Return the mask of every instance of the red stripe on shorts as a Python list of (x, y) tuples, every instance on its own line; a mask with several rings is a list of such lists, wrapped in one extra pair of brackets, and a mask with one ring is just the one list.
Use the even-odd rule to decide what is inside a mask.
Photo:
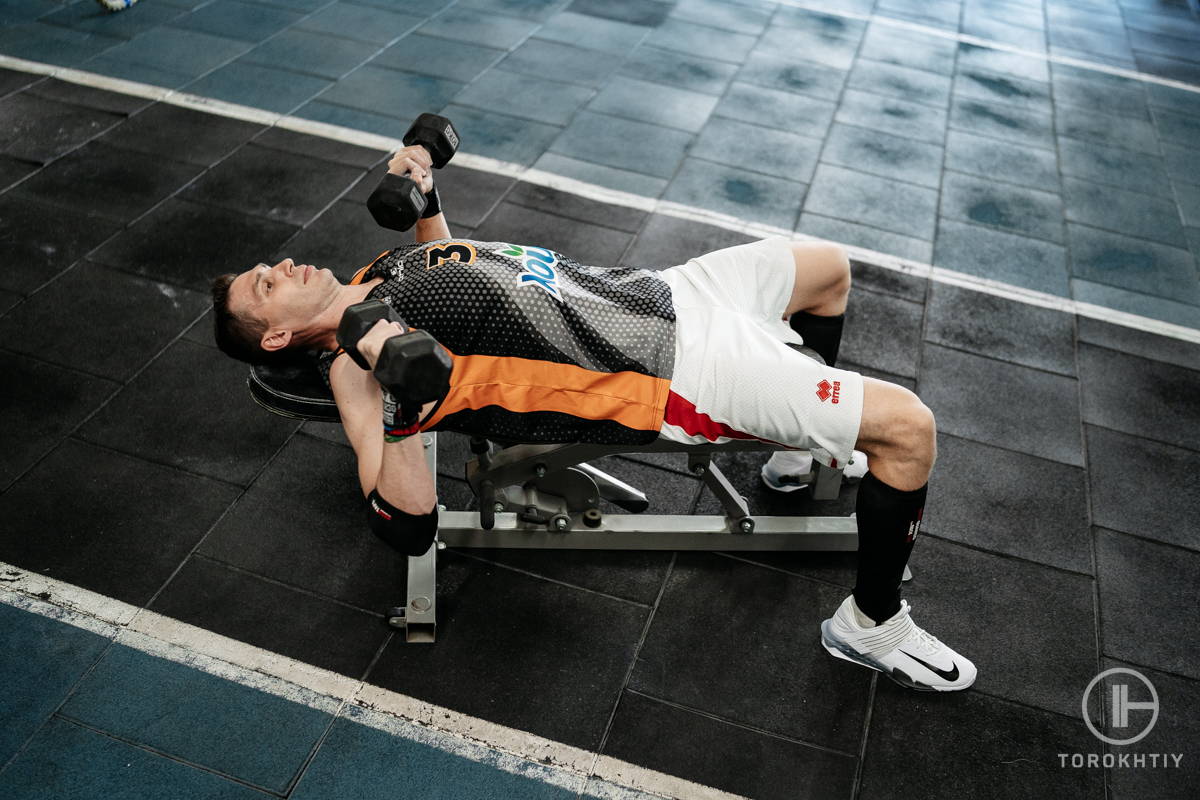
[(682, 429), (688, 435), (699, 435), (713, 442), (721, 437), (733, 439), (755, 440), (760, 438), (736, 430), (723, 423), (714, 420), (706, 414), (698, 411), (694, 404), (672, 391), (669, 395), (664, 412), (664, 422)]

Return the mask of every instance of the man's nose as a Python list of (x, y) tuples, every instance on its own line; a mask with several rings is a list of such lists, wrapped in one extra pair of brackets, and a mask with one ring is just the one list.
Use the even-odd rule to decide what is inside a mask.
[(281, 270), (285, 275), (290, 276), (294, 268), (294, 261), (290, 258), (285, 258), (275, 266), (276, 268)]

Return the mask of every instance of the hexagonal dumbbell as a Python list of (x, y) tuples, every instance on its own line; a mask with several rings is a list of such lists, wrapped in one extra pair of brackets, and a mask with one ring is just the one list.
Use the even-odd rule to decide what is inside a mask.
[[(368, 207), (377, 224), (391, 229), (405, 231), (414, 226), (426, 208), (427, 200), (416, 182), (407, 175), (398, 175), (388, 172), (367, 200)], [(424, 112), (414, 122), (403, 138), (405, 146), (420, 145), (430, 154), (433, 168), (441, 168), (452, 158), (459, 144), (459, 137), (451, 122), (447, 118)]]
[(337, 333), (337, 342), (362, 369), (370, 370), (370, 365), (357, 347), (358, 342), (380, 320), (395, 322), (406, 328), (406, 332), (390, 337), (383, 346), (373, 372), (377, 381), (388, 389), (401, 406), (414, 412), (426, 403), (441, 399), (448, 392), (452, 362), (446, 350), (426, 331), (409, 329), (400, 316), (392, 307), (379, 300), (370, 300), (349, 306), (342, 316)]

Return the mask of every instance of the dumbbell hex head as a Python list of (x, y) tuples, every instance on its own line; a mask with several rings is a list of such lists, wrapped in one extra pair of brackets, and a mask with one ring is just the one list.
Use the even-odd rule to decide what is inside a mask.
[(370, 372), (371, 367), (357, 347), (359, 341), (380, 319), (399, 323), (407, 327), (398, 313), (389, 305), (378, 299), (372, 299), (349, 306), (342, 315), (336, 335), (337, 342), (360, 368)]
[(413, 330), (405, 334), (391, 338), (384, 345), (374, 371), (375, 378), (391, 392), (402, 405), (416, 407), (442, 398), (449, 389), (452, 361), (448, 353), (427, 331)]
[(433, 168), (442, 168), (456, 152), (460, 140), (457, 132), (448, 118), (430, 113), (422, 113), (416, 119), (402, 139), (405, 145), (421, 145), (430, 153)]
[(427, 204), (427, 199), (421, 192), (418, 184), (406, 175), (397, 175), (393, 173), (386, 173), (380, 183), (368, 198), (367, 207), (378, 225), (394, 230), (406, 231), (416, 224)]

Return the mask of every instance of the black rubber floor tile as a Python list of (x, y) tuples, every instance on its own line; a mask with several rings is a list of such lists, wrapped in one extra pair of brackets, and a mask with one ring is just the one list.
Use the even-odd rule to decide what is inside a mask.
[(0, 288), (28, 294), (68, 267), (119, 229), (117, 222), (91, 214), (72, 211), (7, 195), (0, 196), (0, 265)]
[[(684, 475), (632, 460), (614, 457), (606, 457), (588, 462), (593, 466), (642, 491), (650, 502), (649, 514), (688, 514), (695, 500), (698, 487), (696, 479), (689, 475)], [(600, 508), (607, 513), (622, 510), (603, 500)], [(683, 461), (674, 463), (686, 469), (686, 455)]]
[(365, 169), (373, 167), (387, 158), (389, 154), (382, 151), (277, 127), (270, 127), (252, 140), (254, 144), (333, 162)]
[(1105, 348), (1200, 371), (1200, 344), (1162, 336), (1081, 316), (1077, 320), (1079, 340)]
[(939, 431), (1075, 466), (1083, 466), (1077, 380), (925, 343), (918, 394), (936, 415)]
[[(1095, 673), (1099, 646), (1096, 640), (1093, 578), (1014, 559), (981, 552), (929, 536), (917, 542), (909, 563), (914, 578), (903, 588), (916, 623), (973, 661), (979, 672), (975, 687), (980, 691), (1063, 714), (1077, 715), (1081, 693)], [(937, 536), (939, 529), (930, 524), (929, 532)]]
[(118, 381), (124, 381), (204, 310), (208, 299), (197, 293), (157, 283), (83, 262), (61, 276), (0, 321), (0, 338), (11, 349), (45, 360)]
[(926, 311), (925, 340), (970, 352), (1073, 377), (1076, 371), (1074, 347), (1074, 320), (1072, 315), (942, 283), (932, 282)]
[(467, 555), (570, 585), (650, 606), (656, 599), (672, 557), (671, 552), (639, 551), (537, 550), (525, 549), (472, 549), (460, 551)]
[(239, 493), (235, 487), (180, 472), (74, 440), (66, 441), (0, 498), (5, 523), (0, 532), (0, 558), (20, 567), (139, 606), (147, 603)]
[(12, 191), (13, 196), (35, 199), (46, 204), (70, 209), (77, 212), (90, 212), (122, 221), (130, 221), (148, 210), (199, 174), (201, 167), (163, 158), (156, 159), (152, 169), (141, 158), (133, 157), (126, 151), (99, 143), (89, 143), (44, 168)]
[(1084, 421), (1101, 426), (1195, 450), (1200, 449), (1200, 372), (1080, 343), (1078, 357)]
[(863, 291), (856, 287), (852, 291), (847, 309), (842, 341), (838, 358), (891, 373), (914, 378), (918, 375), (922, 321), (924, 310), (923, 305), (868, 291)]
[(351, 450), (307, 436), (293, 437), (228, 515), (221, 520), (198, 552), (209, 557), (293, 587), (341, 601), (373, 613), (383, 613), (389, 606), (404, 605), (403, 585), (397, 580), (407, 560), (373, 535), (368, 525), (367, 505), (358, 482), (355, 457)]
[(0, 101), (0, 151), (15, 158), (42, 163), (48, 162), (81, 145), (124, 120), (122, 115), (59, 102), (23, 93), (9, 96)]
[[(1200, 781), (1200, 763), (1194, 756), (1194, 743), (1200, 739), (1200, 681), (1190, 680), (1141, 666), (1104, 658), (1102, 665), (1105, 670), (1115, 668), (1134, 669), (1152, 683), (1158, 696), (1160, 713), (1149, 733), (1133, 747), (1113, 747), (1114, 754), (1127, 754), (1127, 765), (1110, 768), (1107, 775), (1111, 798), (1153, 798), (1164, 800), (1191, 800)], [(1111, 717), (1102, 732), (1114, 739), (1125, 739), (1139, 732), (1148, 719), (1130, 712), (1129, 725), (1123, 729), (1113, 728)], [(1139, 767), (1132, 759), (1137, 752), (1145, 756), (1144, 765), (1152, 764), (1148, 754), (1184, 754), (1177, 767)], [(1145, 697), (1134, 697), (1137, 688), (1130, 688), (1130, 700), (1149, 700), (1148, 690)], [(1136, 687), (1137, 679), (1131, 676), (1116, 676)], [(1160, 755), (1158, 764), (1164, 763)]]
[(399, 636), (391, 641), (367, 679), (370, 683), (484, 719), (578, 747), (594, 749), (598, 746), (650, 611), (644, 607), (553, 583), (443, 551), (439, 556), (438, 595), (439, 626), (436, 646), (407, 646)]
[(1195, 491), (1196, 475), (1200, 473), (1200, 453), (1090, 425), (1086, 427), (1093, 521), (1096, 525), (1200, 551), (1200, 528), (1195, 523), (1200, 516), (1200, 494)]
[(186, 189), (182, 197), (190, 201), (205, 203), (295, 225), (304, 225), (352, 185), (363, 174), (361, 169), (262, 147), (252, 144), (238, 150)]
[(311, 594), (289, 588), (201, 557), (193, 556), (149, 608), (155, 612), (308, 664), (354, 678), (360, 678), (390, 631), (381, 618)]
[(6, 69), (0, 69), (0, 96), (3, 96), (44, 80), (42, 75)]
[(852, 280), (855, 288), (865, 289), (875, 293), (889, 295), (919, 303), (926, 302), (928, 280), (868, 263), (851, 260)]
[(763, 731), (844, 752), (856, 752), (868, 703), (869, 671), (830, 656), (819, 644), (820, 624), (845, 599), (846, 591), (734, 559), (703, 553), (680, 553), (628, 684), (633, 690)]
[(11, 353), (0, 351), (0, 375), (4, 376), (4, 391), (0, 392), (0, 411), (5, 422), (0, 428), (0, 489), (6, 486), (50, 450), (85, 418), (96, 410), (118, 385), (109, 381), (67, 370)]
[(1200, 678), (1200, 665), (1194, 656), (1200, 649), (1200, 629), (1196, 624), (1196, 615), (1185, 598), (1194, 596), (1196, 586), (1200, 584), (1200, 554), (1098, 528), (1096, 533), (1097, 575), (1100, 603), (1100, 616), (1104, 654), (1119, 659), (1172, 672), (1191, 678)]
[(151, 104), (153, 101), (139, 96), (118, 93), (50, 78), (30, 88), (29, 94), (57, 101), (122, 115), (129, 115)]
[(7, 312), (23, 299), (23, 296), (15, 293), (0, 290), (0, 317)]
[(938, 457), (931, 480), (925, 518), (929, 528), (939, 537), (1073, 571), (1091, 574), (1092, 566), (1085, 470), (943, 434), (938, 441)]
[(554, 214), (587, 223), (598, 224), (635, 234), (641, 229), (648, 214), (640, 210), (599, 202), (554, 189), (524, 182), (518, 182), (505, 198), (505, 202)]
[(412, 232), (399, 232), (380, 227), (364, 205), (343, 200), (336, 202), (289, 240), (271, 253), (262, 257), (269, 263), (274, 263), (285, 257), (292, 257), (299, 263), (307, 263), (330, 269), (344, 282), (386, 250), (412, 243)]
[(225, 272), (240, 272), (267, 258), (295, 233), (297, 227), (172, 198), (91, 255), (92, 259), (100, 263), (205, 292), (215, 276)]
[(756, 237), (697, 222), (659, 214), (651, 214), (643, 228), (627, 252), (623, 260), (625, 264), (650, 268), (661, 268), (684, 264), (691, 258), (727, 247), (754, 241)]
[(0, 193), (6, 189), (39, 169), (40, 165), (35, 163), (7, 157), (0, 155)]
[[(1102, 800), (1106, 794), (1101, 770), (1062, 769), (1057, 753), (1095, 752), (1100, 745), (1078, 718), (1079, 708), (1068, 718), (972, 691), (946, 694), (915, 693), (881, 680), (875, 702), (859, 787), (860, 798), (988, 798), (992, 800), (1062, 797)], [(918, 753), (914, 752), (914, 741), (927, 744)], [(1084, 686), (1072, 696), (1078, 700)]]
[[(514, 179), (507, 176), (456, 166), (451, 163), (435, 174), (435, 180), (443, 205), (444, 213), (451, 226), (452, 235), (461, 226), (475, 228), (482, 222), (514, 184)], [(378, 179), (370, 185), (376, 185)]]
[(299, 424), (269, 413), (257, 406), (244, 388), (248, 367), (210, 348), (179, 340), (124, 388), (80, 433), (82, 438), (124, 452), (246, 486)]
[(743, 797), (786, 800), (851, 796), (857, 759), (848, 755), (817, 748), (724, 722), (706, 714), (694, 713), (633, 692), (623, 693), (605, 748), (602, 754)]
[(585, 264), (600, 266), (610, 266), (618, 264), (633, 238), (633, 234), (598, 225), (580, 222), (545, 212), (519, 206), (505, 200), (475, 229), (474, 238), (484, 241), (501, 241), (548, 248)]
[(261, 125), (162, 103), (158, 103), (131, 117), (119, 127), (106, 134), (102, 141), (122, 148), (207, 166), (218, 161), (263, 130)]

